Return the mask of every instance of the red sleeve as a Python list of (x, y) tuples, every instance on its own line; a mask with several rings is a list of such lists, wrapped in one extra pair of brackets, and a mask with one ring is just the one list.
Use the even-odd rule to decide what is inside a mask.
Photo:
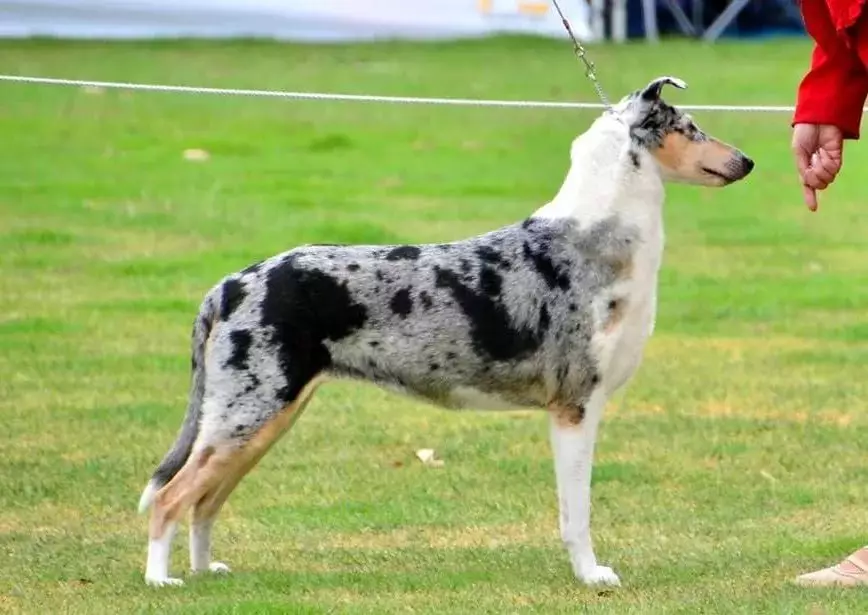
[(836, 31), (824, 0), (802, 0), (802, 11), (807, 31), (816, 43), (812, 57), (811, 67), (799, 86), (795, 114), (792, 123), (829, 124), (839, 127), (847, 139), (858, 139), (863, 106), (868, 95), (868, 73), (857, 54)]

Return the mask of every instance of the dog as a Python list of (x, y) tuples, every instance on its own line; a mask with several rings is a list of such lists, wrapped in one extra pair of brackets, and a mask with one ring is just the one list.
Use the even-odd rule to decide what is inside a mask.
[(523, 221), (455, 243), (383, 246), (307, 245), (279, 254), (222, 279), (204, 298), (193, 327), (191, 388), (186, 416), (176, 441), (154, 472), (140, 499), (140, 512), (151, 509), (145, 580), (150, 585), (179, 585), (183, 581), (169, 576), (170, 547), (180, 520), (191, 508), (190, 553), (192, 571), (228, 572), (228, 566), (211, 560), (211, 531), (219, 510), (239, 481), (298, 419), (318, 385), (328, 377), (365, 380), (452, 408), (538, 408), (548, 411), (559, 507), (560, 533), (576, 578), (589, 585), (620, 585), (619, 576), (596, 560), (590, 533), (590, 482), (596, 433), (607, 399), (628, 381), (640, 365), (645, 344), (654, 329), (658, 273), (662, 258), (664, 182), (679, 182), (717, 188), (745, 178), (755, 165), (743, 152), (705, 134), (689, 116), (661, 100), (662, 86), (687, 87), (675, 77), (661, 77), (618, 101), (571, 143), (571, 166), (556, 197)]

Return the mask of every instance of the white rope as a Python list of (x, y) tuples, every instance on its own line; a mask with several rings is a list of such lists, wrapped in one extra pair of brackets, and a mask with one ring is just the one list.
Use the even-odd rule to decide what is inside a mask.
[[(332, 93), (281, 91), (149, 84), (20, 76), (16, 75), (0, 75), (0, 82), (9, 82), (33, 84), (87, 87), (98, 88), (218, 95), (285, 98), (292, 99), (417, 104), (492, 107), (558, 108), (585, 109), (604, 109), (603, 105), (599, 103), (517, 100), (498, 100), (451, 98), (434, 98), (399, 96), (363, 95)], [(677, 105), (681, 109), (692, 111), (753, 112), (791, 112), (795, 109), (790, 106), (738, 105)]]

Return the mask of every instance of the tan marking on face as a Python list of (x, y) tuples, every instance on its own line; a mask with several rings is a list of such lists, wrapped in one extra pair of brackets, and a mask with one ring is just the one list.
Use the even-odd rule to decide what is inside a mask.
[(321, 376), (316, 377), (306, 385), (296, 400), (290, 404), (257, 431), (251, 439), (241, 444), (230, 440), (222, 444), (207, 447), (191, 456), (180, 470), (156, 495), (149, 526), (150, 537), (156, 539), (161, 538), (170, 523), (179, 521), (190, 507), (194, 505), (194, 519), (198, 521), (213, 517), (243, 477), (256, 465), (275, 442), (296, 422), (322, 380)]
[[(661, 146), (651, 152), (663, 171), (664, 177), (672, 181), (710, 186), (722, 186), (729, 182), (704, 170), (704, 168), (729, 177), (733, 174), (728, 165), (738, 153), (734, 147), (712, 138), (694, 140), (677, 131), (664, 135)], [(740, 178), (734, 176), (733, 180)]]
[(584, 416), (584, 407), (580, 405), (564, 404), (557, 402), (553, 402), (548, 405), (548, 410), (559, 427), (574, 427), (580, 424)]

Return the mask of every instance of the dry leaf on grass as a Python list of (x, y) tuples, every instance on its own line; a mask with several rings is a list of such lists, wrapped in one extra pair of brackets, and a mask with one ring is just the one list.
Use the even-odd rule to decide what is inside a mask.
[(432, 449), (420, 449), (416, 451), (416, 456), (424, 465), (432, 467), (443, 467), (444, 463), (443, 459), (435, 459), (435, 451)]
[(198, 162), (207, 160), (211, 157), (208, 152), (202, 149), (188, 149), (184, 151), (183, 156), (185, 160)]

